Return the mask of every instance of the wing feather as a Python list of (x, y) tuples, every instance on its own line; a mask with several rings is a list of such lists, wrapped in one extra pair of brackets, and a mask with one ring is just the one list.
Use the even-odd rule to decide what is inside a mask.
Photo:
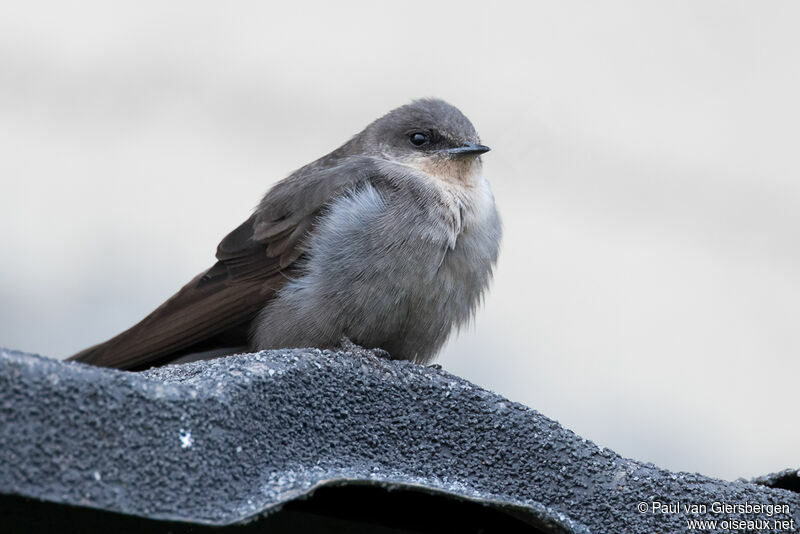
[(314, 163), (301, 169), (277, 184), (267, 193), (253, 215), (225, 237), (217, 247), (217, 264), (196, 277), (169, 299), (136, 325), (107, 341), (79, 352), (69, 359), (101, 366), (129, 369), (141, 369), (170, 362), (200, 346), (206, 349), (218, 348), (216, 344), (246, 346), (249, 324), (260, 310), (287, 281), (286, 273), (292, 271), (302, 254), (305, 238), (312, 230), (316, 219), (330, 201), (358, 184), (375, 176), (378, 171), (375, 162), (365, 157), (350, 157), (321, 166)]

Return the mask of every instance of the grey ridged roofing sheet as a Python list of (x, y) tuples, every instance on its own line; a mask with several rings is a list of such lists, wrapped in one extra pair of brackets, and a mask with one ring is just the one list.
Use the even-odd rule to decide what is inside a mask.
[[(539, 413), (439, 369), (382, 359), (365, 352), (343, 353), (307, 349), (263, 352), (166, 367), (137, 374), (62, 362), (8, 350), (0, 351), (0, 492), (152, 518), (221, 525), (255, 518), (332, 481), (367, 482), (385, 486), (415, 487), (494, 504), (553, 532), (685, 532), (687, 519), (762, 519), (791, 521), (800, 529), (800, 494), (741, 481), (727, 482), (695, 474), (669, 472), (653, 465), (624, 458), (577, 435)], [(653, 513), (653, 503), (712, 506), (714, 502), (786, 505), (789, 513), (758, 514), (736, 513)]]

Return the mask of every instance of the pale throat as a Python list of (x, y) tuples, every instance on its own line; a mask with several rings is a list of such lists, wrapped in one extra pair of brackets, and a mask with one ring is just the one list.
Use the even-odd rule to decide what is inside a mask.
[(437, 159), (429, 158), (415, 158), (405, 164), (424, 173), (445, 198), (450, 199), (446, 204), (456, 213), (459, 221), (460, 231), (476, 224), (480, 224), (488, 218), (494, 208), (494, 201), (488, 182), (484, 179), (481, 161), (476, 157)]
[(444, 182), (452, 186), (470, 188), (475, 186), (480, 183), (482, 176), (482, 166), (480, 160), (474, 157), (442, 158), (430, 157), (422, 157), (411, 160), (408, 164), (428, 175)]

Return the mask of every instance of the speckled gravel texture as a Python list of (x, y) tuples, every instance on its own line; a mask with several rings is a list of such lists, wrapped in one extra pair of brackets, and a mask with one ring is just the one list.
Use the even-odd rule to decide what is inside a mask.
[[(800, 531), (800, 494), (741, 481), (727, 482), (696, 474), (668, 472), (653, 465), (625, 459), (582, 438), (539, 413), (439, 369), (383, 359), (365, 352), (334, 352), (307, 349), (262, 352), (132, 373), (52, 360), (9, 350), (0, 350), (0, 492), (148, 517), (211, 524), (230, 524), (269, 512), (329, 481), (365, 481), (388, 486), (410, 486), (448, 493), (463, 498), (512, 505), (553, 526), (553, 531), (630, 533), (687, 532), (687, 519), (794, 520), (794, 528)], [(788, 514), (712, 513), (713, 502), (788, 505)], [(704, 504), (710, 508), (705, 514), (652, 513), (652, 501), (679, 505)], [(787, 532), (768, 527), (757, 532)], [(639, 512), (640, 503), (647, 503), (648, 511)]]

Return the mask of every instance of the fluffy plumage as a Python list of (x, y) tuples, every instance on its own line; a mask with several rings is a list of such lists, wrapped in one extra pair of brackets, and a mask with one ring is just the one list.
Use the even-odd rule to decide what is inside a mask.
[[(362, 346), (385, 348), (392, 357), (427, 363), (434, 357), (454, 328), (469, 320), (489, 283), (498, 252), (502, 228), (488, 183), (483, 177), (479, 154), (485, 152), (471, 123), (456, 108), (439, 100), (421, 100), (389, 112), (335, 151), (293, 173), (269, 190), (252, 216), (220, 242), (217, 252), (218, 261), (137, 325), (106, 342), (76, 354), (72, 359), (99, 365), (135, 369), (161, 364), (205, 350), (214, 356), (238, 350), (312, 346), (331, 349), (345, 337)], [(408, 140), (416, 133), (424, 135), (426, 142), (419, 147)]]

